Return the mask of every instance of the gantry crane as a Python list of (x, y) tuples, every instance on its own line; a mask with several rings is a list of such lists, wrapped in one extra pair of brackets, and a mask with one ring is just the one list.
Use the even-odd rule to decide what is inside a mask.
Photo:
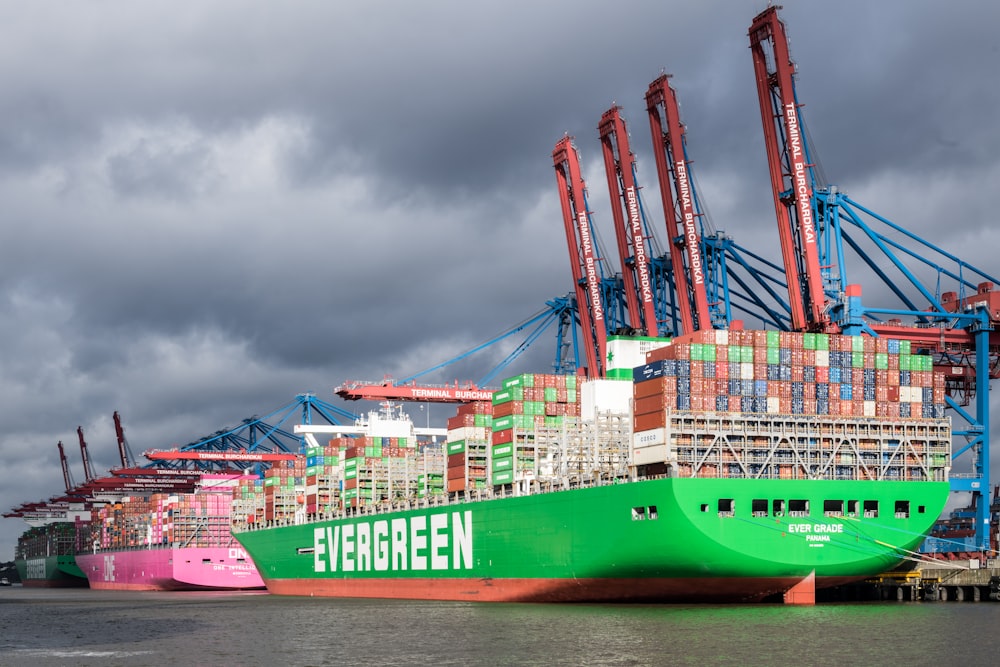
[(62, 442), (60, 440), (57, 444), (59, 454), (61, 467), (64, 480), (64, 484), (66, 492), (69, 493), (75, 486), (68, 464), (68, 462), (64, 450)]
[(82, 458), (85, 478), (85, 482), (90, 482), (96, 478), (89, 456), (87, 446), (82, 429), (82, 427), (78, 427), (77, 432)]
[(665, 221), (670, 237), (672, 272), (683, 331), (687, 333), (716, 326), (725, 327), (729, 317), (717, 308), (722, 299), (715, 299), (716, 310), (714, 315), (710, 308), (706, 283), (711, 273), (701, 227), (703, 216), (690, 175), (690, 167), (686, 152), (684, 125), (681, 121), (675, 92), (668, 82), (668, 75), (664, 74), (650, 84), (645, 96)]
[(750, 29), (750, 38), (769, 169), (780, 243), (789, 295), (792, 330), (828, 330), (829, 323), (818, 249), (820, 243), (813, 202), (813, 184), (811, 176), (811, 162), (801, 122), (793, 83), (794, 65), (790, 58), (783, 24), (777, 18), (777, 7), (772, 6), (756, 17)]
[(570, 136), (566, 136), (556, 144), (553, 153), (553, 162), (556, 174), (573, 278), (586, 362), (586, 374), (592, 377), (604, 377), (608, 332), (627, 327), (621, 300), (623, 289), (617, 285), (614, 276), (601, 255), (593, 227), (577, 150)]
[(639, 192), (635, 176), (635, 158), (630, 147), (625, 122), (620, 113), (620, 107), (616, 105), (603, 114), (598, 127), (603, 154), (623, 280), (624, 294), (630, 319), (631, 328), (646, 336), (654, 337), (659, 335), (655, 299), (655, 281), (652, 270), (650, 246), (650, 235), (645, 231), (640, 210)]
[[(955, 458), (970, 454), (972, 474), (952, 474), (952, 490), (972, 493), (976, 512), (976, 543), (983, 551), (989, 547), (989, 379), (1000, 376), (1000, 336), (995, 329), (1000, 320), (1000, 295), (995, 291), (996, 279), (855, 202), (835, 186), (818, 183), (794, 83), (795, 66), (790, 57), (784, 26), (773, 5), (755, 17), (749, 31), (774, 202), (789, 297), (790, 329), (867, 334), (911, 341), (914, 349), (935, 355), (935, 371), (946, 375), (947, 404), (967, 426), (952, 431), (967, 442), (953, 453)], [(877, 308), (863, 304), (861, 284), (847, 284), (845, 257), (849, 249), (861, 260), (851, 266), (867, 269), (903, 307)], [(954, 285), (953, 289), (942, 292), (942, 282)], [(964, 409), (972, 402), (975, 410)]]
[(134, 465), (133, 460), (129, 446), (124, 434), (124, 429), (122, 425), (119, 413), (116, 410), (113, 414), (113, 419), (121, 464), (123, 468), (129, 468)]

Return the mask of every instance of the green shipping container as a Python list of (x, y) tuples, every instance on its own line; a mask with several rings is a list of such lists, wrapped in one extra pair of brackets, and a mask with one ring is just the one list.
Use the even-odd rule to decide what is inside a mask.
[(447, 443), (447, 452), (449, 455), (452, 454), (461, 453), (465, 451), (466, 446), (465, 439)]
[(512, 443), (506, 443), (508, 444), (494, 445), (492, 451), (492, 458), (505, 457), (513, 456), (514, 447)]
[(514, 474), (512, 470), (507, 471), (501, 471), (492, 475), (492, 483), (495, 485), (508, 484), (513, 482), (513, 476)]
[(513, 457), (493, 458), (491, 469), (494, 473), (499, 471), (508, 470), (512, 470), (514, 461)]

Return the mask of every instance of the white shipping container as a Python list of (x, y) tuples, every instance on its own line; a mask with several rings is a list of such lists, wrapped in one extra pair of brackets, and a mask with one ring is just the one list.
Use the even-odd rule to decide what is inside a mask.
[(637, 449), (654, 445), (666, 444), (666, 430), (663, 426), (655, 429), (633, 433), (633, 447)]
[(634, 449), (632, 459), (634, 465), (645, 465), (664, 462), (668, 460), (668, 446), (664, 444), (662, 445), (656, 445)]
[(598, 414), (608, 413), (626, 415), (630, 414), (630, 404), (633, 394), (633, 383), (628, 380), (593, 380), (582, 383), (580, 387), (581, 415), (581, 421), (595, 421)]

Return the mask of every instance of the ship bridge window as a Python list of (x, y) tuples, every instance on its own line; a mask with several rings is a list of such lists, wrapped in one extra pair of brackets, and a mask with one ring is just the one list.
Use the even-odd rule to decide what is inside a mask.
[(829, 517), (836, 517), (844, 515), (844, 502), (841, 500), (824, 500), (824, 507), (823, 505), (824, 516)]
[(773, 516), (778, 517), (783, 516), (785, 511), (785, 503), (782, 499), (775, 499), (772, 504)]
[(847, 500), (847, 516), (852, 517), (858, 516), (858, 500)]
[(649, 519), (654, 520), (658, 518), (658, 514), (657, 507), (654, 505), (647, 508), (647, 514)]
[(878, 518), (878, 500), (865, 500), (863, 504), (863, 510), (865, 518)]
[(718, 499), (718, 516), (730, 517), (734, 516), (734, 499)]
[(909, 501), (903, 500), (897, 500), (895, 503), (895, 518), (909, 518), (910, 512), (910, 505)]
[(751, 505), (751, 512), (753, 517), (767, 517), (768, 513), (768, 501), (765, 499), (753, 499)]
[(806, 499), (789, 499), (789, 515), (797, 517), (805, 517), (809, 516), (809, 501)]

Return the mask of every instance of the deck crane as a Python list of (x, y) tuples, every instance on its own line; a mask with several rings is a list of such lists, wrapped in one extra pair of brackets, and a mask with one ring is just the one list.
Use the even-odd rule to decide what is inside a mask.
[(640, 211), (639, 194), (635, 176), (635, 157), (630, 148), (625, 122), (620, 113), (620, 107), (616, 105), (603, 114), (598, 127), (603, 154), (624, 286), (624, 294), (632, 328), (647, 336), (658, 336), (658, 330), (654, 285), (651, 262), (650, 235), (645, 232)]
[(625, 323), (620, 304), (621, 289), (615, 290), (604, 261), (600, 255), (587, 203), (586, 186), (581, 171), (578, 153), (569, 135), (557, 142), (553, 152), (553, 162), (556, 173), (575, 289), (581, 328), (583, 332), (587, 376), (603, 377), (605, 373), (606, 348), (608, 331), (619, 329), (615, 322)]
[(82, 429), (82, 427), (78, 427), (77, 431), (82, 458), (85, 477), (85, 482), (90, 482), (96, 478), (89, 457), (87, 446)]
[(711, 313), (706, 285), (709, 272), (709, 257), (702, 239), (701, 225), (703, 217), (690, 174), (690, 164), (686, 154), (685, 129), (680, 119), (676, 93), (668, 83), (669, 75), (664, 74), (651, 83), (645, 95), (664, 215), (670, 237), (672, 271), (683, 330), (687, 333), (716, 326), (726, 326), (727, 318), (724, 313)]
[[(998, 280), (857, 203), (834, 186), (818, 185), (794, 84), (795, 65), (790, 61), (786, 33), (774, 6), (754, 18), (749, 32), (789, 296), (792, 329), (862, 334), (910, 341), (913, 349), (934, 355), (934, 371), (946, 376), (946, 404), (963, 423), (952, 429), (955, 436), (966, 441), (952, 453), (955, 460), (964, 455), (971, 459), (972, 474), (951, 474), (951, 490), (971, 493), (976, 511), (976, 546), (983, 551), (989, 546), (989, 380), (1000, 376), (1000, 294), (995, 289)], [(852, 270), (867, 269), (904, 307), (876, 308), (863, 304), (861, 284), (847, 284), (845, 255), (850, 249), (861, 261), (852, 263)], [(941, 291), (943, 281), (954, 285), (953, 289)]]

